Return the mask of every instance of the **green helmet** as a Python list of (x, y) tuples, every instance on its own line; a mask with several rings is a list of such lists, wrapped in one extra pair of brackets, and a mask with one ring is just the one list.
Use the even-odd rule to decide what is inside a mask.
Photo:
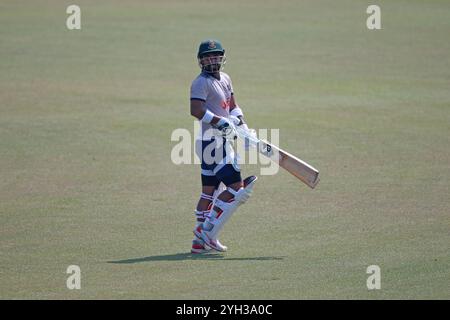
[(205, 72), (212, 73), (218, 72), (223, 69), (223, 67), (226, 61), (225, 52), (220, 42), (216, 40), (206, 40), (200, 44), (197, 56), (200, 68)]
[(225, 53), (225, 51), (222, 46), (220, 42), (221, 41), (213, 40), (208, 40), (204, 41), (200, 44), (197, 56), (197, 58), (201, 58), (204, 54), (215, 52), (220, 52), (223, 56)]

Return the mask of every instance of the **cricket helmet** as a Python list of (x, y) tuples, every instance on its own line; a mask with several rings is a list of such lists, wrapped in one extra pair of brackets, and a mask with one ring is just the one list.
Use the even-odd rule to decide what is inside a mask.
[(204, 71), (210, 73), (218, 72), (223, 69), (224, 65), (226, 62), (225, 52), (220, 41), (209, 39), (211, 40), (206, 40), (201, 43), (199, 47), (197, 57), (200, 68)]

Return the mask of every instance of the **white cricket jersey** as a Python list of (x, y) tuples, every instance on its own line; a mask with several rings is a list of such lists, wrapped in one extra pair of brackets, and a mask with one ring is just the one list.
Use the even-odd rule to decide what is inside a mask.
[[(190, 93), (190, 98), (191, 100), (195, 99), (204, 101), (206, 108), (216, 115), (228, 117), (229, 116), (231, 96), (233, 93), (232, 83), (230, 77), (225, 72), (220, 72), (220, 81), (213, 76), (207, 73), (203, 72), (192, 82)], [(201, 132), (202, 136), (206, 130), (210, 129), (212, 125), (201, 122), (202, 131)]]

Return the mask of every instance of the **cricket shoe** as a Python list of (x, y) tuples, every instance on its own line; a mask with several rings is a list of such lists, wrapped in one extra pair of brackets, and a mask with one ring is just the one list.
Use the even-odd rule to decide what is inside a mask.
[(193, 254), (201, 254), (210, 252), (212, 250), (210, 247), (206, 246), (203, 240), (197, 238), (197, 237), (192, 241), (192, 245), (191, 252)]
[(194, 229), (194, 235), (198, 238), (204, 241), (205, 246), (213, 249), (220, 252), (226, 252), (228, 248), (220, 243), (218, 239), (214, 239), (210, 238), (209, 233), (209, 232), (203, 229), (201, 225), (198, 226), (198, 227)]

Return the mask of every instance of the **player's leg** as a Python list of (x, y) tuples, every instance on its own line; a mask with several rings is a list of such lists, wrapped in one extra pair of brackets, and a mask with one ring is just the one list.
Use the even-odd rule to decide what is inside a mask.
[[(220, 183), (214, 175), (205, 175), (205, 170), (202, 170), (202, 192), (195, 211), (196, 222), (195, 229), (199, 226), (204, 222), (207, 215), (211, 209), (214, 198), (214, 193)], [(205, 253), (211, 250), (205, 245), (204, 241), (200, 238), (194, 237), (192, 244), (191, 253)]]
[[(202, 193), (195, 212), (196, 218), (196, 225), (194, 230), (198, 227), (203, 224), (206, 218), (209, 214), (215, 200), (217, 200), (217, 197), (224, 189), (222, 184), (220, 187), (210, 186), (202, 186)], [(209, 252), (212, 248), (205, 244), (204, 240), (195, 236), (192, 243), (191, 253), (205, 253)], [(227, 247), (221, 244), (217, 238), (216, 240), (216, 248), (219, 248), (221, 252), (227, 251)]]
[[(203, 156), (203, 150), (214, 141), (197, 141), (196, 148), (197, 155), (202, 159), (201, 169), (202, 171), (201, 177), (202, 185), (202, 192), (195, 211), (196, 221), (196, 225), (194, 230), (204, 222), (211, 209), (218, 192), (221, 188), (219, 188), (220, 182), (213, 171), (214, 165), (211, 165), (205, 162)], [(205, 245), (204, 241), (201, 238), (195, 237), (192, 242), (191, 253), (204, 253), (209, 252), (211, 248)], [(225, 251), (226, 247), (222, 245), (217, 240), (217, 246)]]
[(243, 183), (241, 179), (239, 167), (234, 164), (227, 164), (220, 169), (215, 175), (228, 187), (218, 197), (214, 203), (213, 207), (206, 220), (202, 225), (197, 228), (194, 232), (198, 237), (204, 240), (207, 245), (218, 251), (224, 251), (217, 241), (217, 237), (225, 224), (240, 205), (246, 202), (250, 196), (255, 182), (257, 178), (253, 176), (246, 178)]

